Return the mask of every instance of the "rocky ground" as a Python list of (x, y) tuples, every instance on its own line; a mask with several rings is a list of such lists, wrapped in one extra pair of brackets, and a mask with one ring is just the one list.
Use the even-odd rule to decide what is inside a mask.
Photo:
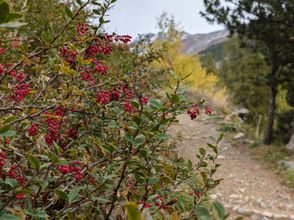
[[(219, 161), (222, 165), (219, 170), (216, 176), (224, 179), (211, 195), (211, 199), (217, 199), (223, 203), (227, 210), (231, 212), (229, 219), (234, 219), (238, 216), (243, 216), (244, 219), (262, 220), (273, 219), (294, 220), (294, 191), (286, 187), (282, 182), (281, 178), (258, 161), (253, 159), (246, 148), (240, 146), (233, 140), (236, 134), (225, 133), (225, 138), (221, 141)], [(196, 161), (196, 153), (200, 147), (204, 147), (210, 140), (210, 135), (215, 137), (219, 136), (220, 120), (211, 120), (204, 118), (191, 121), (188, 115), (181, 115), (179, 118), (179, 124), (172, 128), (171, 132), (175, 138), (180, 139), (179, 148), (179, 153), (184, 157)]]

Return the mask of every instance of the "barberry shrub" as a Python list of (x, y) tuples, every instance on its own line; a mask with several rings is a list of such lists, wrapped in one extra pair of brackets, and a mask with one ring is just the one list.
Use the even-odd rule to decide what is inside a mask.
[[(131, 37), (127, 35), (107, 34), (102, 29), (108, 9), (114, 4), (116, 0), (106, 0), (102, 3), (94, 0), (81, 1), (77, 0), (74, 8), (65, 7), (64, 12), (68, 16), (64, 24), (58, 32), (40, 46), (34, 47), (28, 44), (28, 39), (22, 40), (21, 31), (16, 33), (20, 36), (14, 36), (9, 28), (14, 27), (11, 23), (7, 25), (6, 15), (12, 20), (19, 17), (10, 12), (8, 3), (2, 0), (0, 4), (0, 21), (5, 39), (0, 46), (0, 116), (0, 219), (7, 219), (167, 219), (225, 219), (224, 208), (218, 203), (209, 203), (208, 194), (220, 181), (212, 178), (217, 169), (218, 144), (222, 137), (208, 145), (211, 151), (201, 148), (198, 156), (198, 162), (195, 166), (177, 155), (175, 146), (169, 142), (168, 130), (177, 120), (177, 115), (187, 112), (193, 120), (202, 112), (211, 115), (211, 109), (202, 102), (195, 104), (190, 103), (177, 93), (183, 79), (177, 79), (177, 87), (166, 93), (166, 97), (158, 97), (159, 87), (172, 69), (156, 69), (149, 63), (156, 59), (160, 59), (160, 52), (147, 49), (139, 50), (139, 46), (130, 47)], [(98, 25), (83, 23), (84, 17), (80, 20), (80, 14), (93, 14), (99, 21)]]

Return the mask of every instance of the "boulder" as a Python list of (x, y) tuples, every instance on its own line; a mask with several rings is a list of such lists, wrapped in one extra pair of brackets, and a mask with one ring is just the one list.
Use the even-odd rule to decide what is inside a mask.
[(241, 132), (240, 132), (236, 134), (233, 139), (237, 140), (241, 139), (245, 137), (245, 134)]
[(290, 153), (294, 155), (294, 133), (293, 131), (291, 138), (289, 142), (286, 146), (286, 148)]
[(294, 171), (294, 161), (287, 161), (283, 160), (279, 162), (279, 164), (287, 169)]

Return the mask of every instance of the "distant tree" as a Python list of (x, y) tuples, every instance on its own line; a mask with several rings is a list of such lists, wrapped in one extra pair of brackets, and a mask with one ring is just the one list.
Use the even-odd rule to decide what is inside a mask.
[[(269, 67), (266, 63), (262, 54), (255, 51), (253, 51), (248, 48), (240, 48), (240, 41), (236, 38), (228, 41), (225, 45), (223, 54), (224, 56), (217, 74), (220, 78), (222, 84), (227, 87), (228, 91), (231, 96), (233, 104), (247, 108), (254, 115), (266, 115), (266, 108), (268, 101), (268, 95), (269, 97), (266, 81), (266, 75), (269, 70)], [(262, 99), (259, 97), (263, 97)]]
[(284, 80), (289, 80), (289, 77), (293, 78), (293, 75), (286, 74), (285, 67), (293, 65), (294, 49), (294, 18), (293, 14), (294, 8), (294, 0), (266, 0), (262, 1), (254, 0), (204, 0), (205, 10), (202, 14), (209, 22), (215, 22), (223, 24), (230, 30), (231, 34), (237, 33), (238, 37), (242, 39), (248, 39), (255, 40), (260, 48), (261, 47), (267, 63), (272, 68), (267, 74), (267, 82), (269, 89), (269, 96), (268, 117), (267, 130), (265, 138), (265, 144), (271, 144), (273, 140), (273, 127), (276, 111), (276, 99), (278, 92), (278, 86), (282, 84)]
[(202, 67), (206, 70), (207, 73), (217, 74), (218, 70), (217, 69), (216, 60), (213, 54), (208, 52), (208, 53), (203, 56), (200, 57), (201, 63), (202, 63)]
[(172, 67), (175, 77), (171, 77), (171, 83), (174, 87), (177, 81), (177, 80), (186, 76), (190, 74), (187, 80), (183, 81), (182, 85), (191, 90), (200, 94), (205, 94), (210, 97), (214, 95), (220, 96), (224, 97), (223, 91), (216, 87), (219, 78), (215, 75), (209, 74), (201, 65), (198, 55), (193, 56), (182, 53), (182, 34), (181, 29), (172, 16), (170, 17), (164, 12), (158, 19), (159, 37), (155, 40), (154, 45), (155, 48), (163, 45), (165, 48), (165, 52), (163, 55), (166, 60), (157, 64), (161, 66)]

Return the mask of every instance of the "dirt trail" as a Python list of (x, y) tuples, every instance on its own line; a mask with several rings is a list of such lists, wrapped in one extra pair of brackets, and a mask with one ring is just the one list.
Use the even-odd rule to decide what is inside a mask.
[[(256, 220), (277, 219), (294, 220), (294, 191), (288, 188), (281, 183), (281, 178), (273, 173), (273, 171), (267, 169), (259, 162), (253, 159), (246, 150), (232, 144), (232, 134), (225, 134), (225, 138), (221, 141), (219, 162), (222, 164), (216, 176), (219, 178), (224, 178), (224, 180), (211, 195), (212, 199), (220, 200), (231, 213), (230, 219), (235, 219), (236, 216), (242, 216), (246, 219), (251, 219)], [(210, 140), (210, 136), (218, 137), (219, 133), (219, 125), (217, 120), (208, 120), (204, 118), (193, 121), (186, 115), (179, 116), (179, 124), (172, 129), (173, 136), (177, 138), (177, 134), (181, 135), (179, 150), (180, 155), (193, 161), (196, 161), (196, 153), (200, 147), (204, 147)]]

